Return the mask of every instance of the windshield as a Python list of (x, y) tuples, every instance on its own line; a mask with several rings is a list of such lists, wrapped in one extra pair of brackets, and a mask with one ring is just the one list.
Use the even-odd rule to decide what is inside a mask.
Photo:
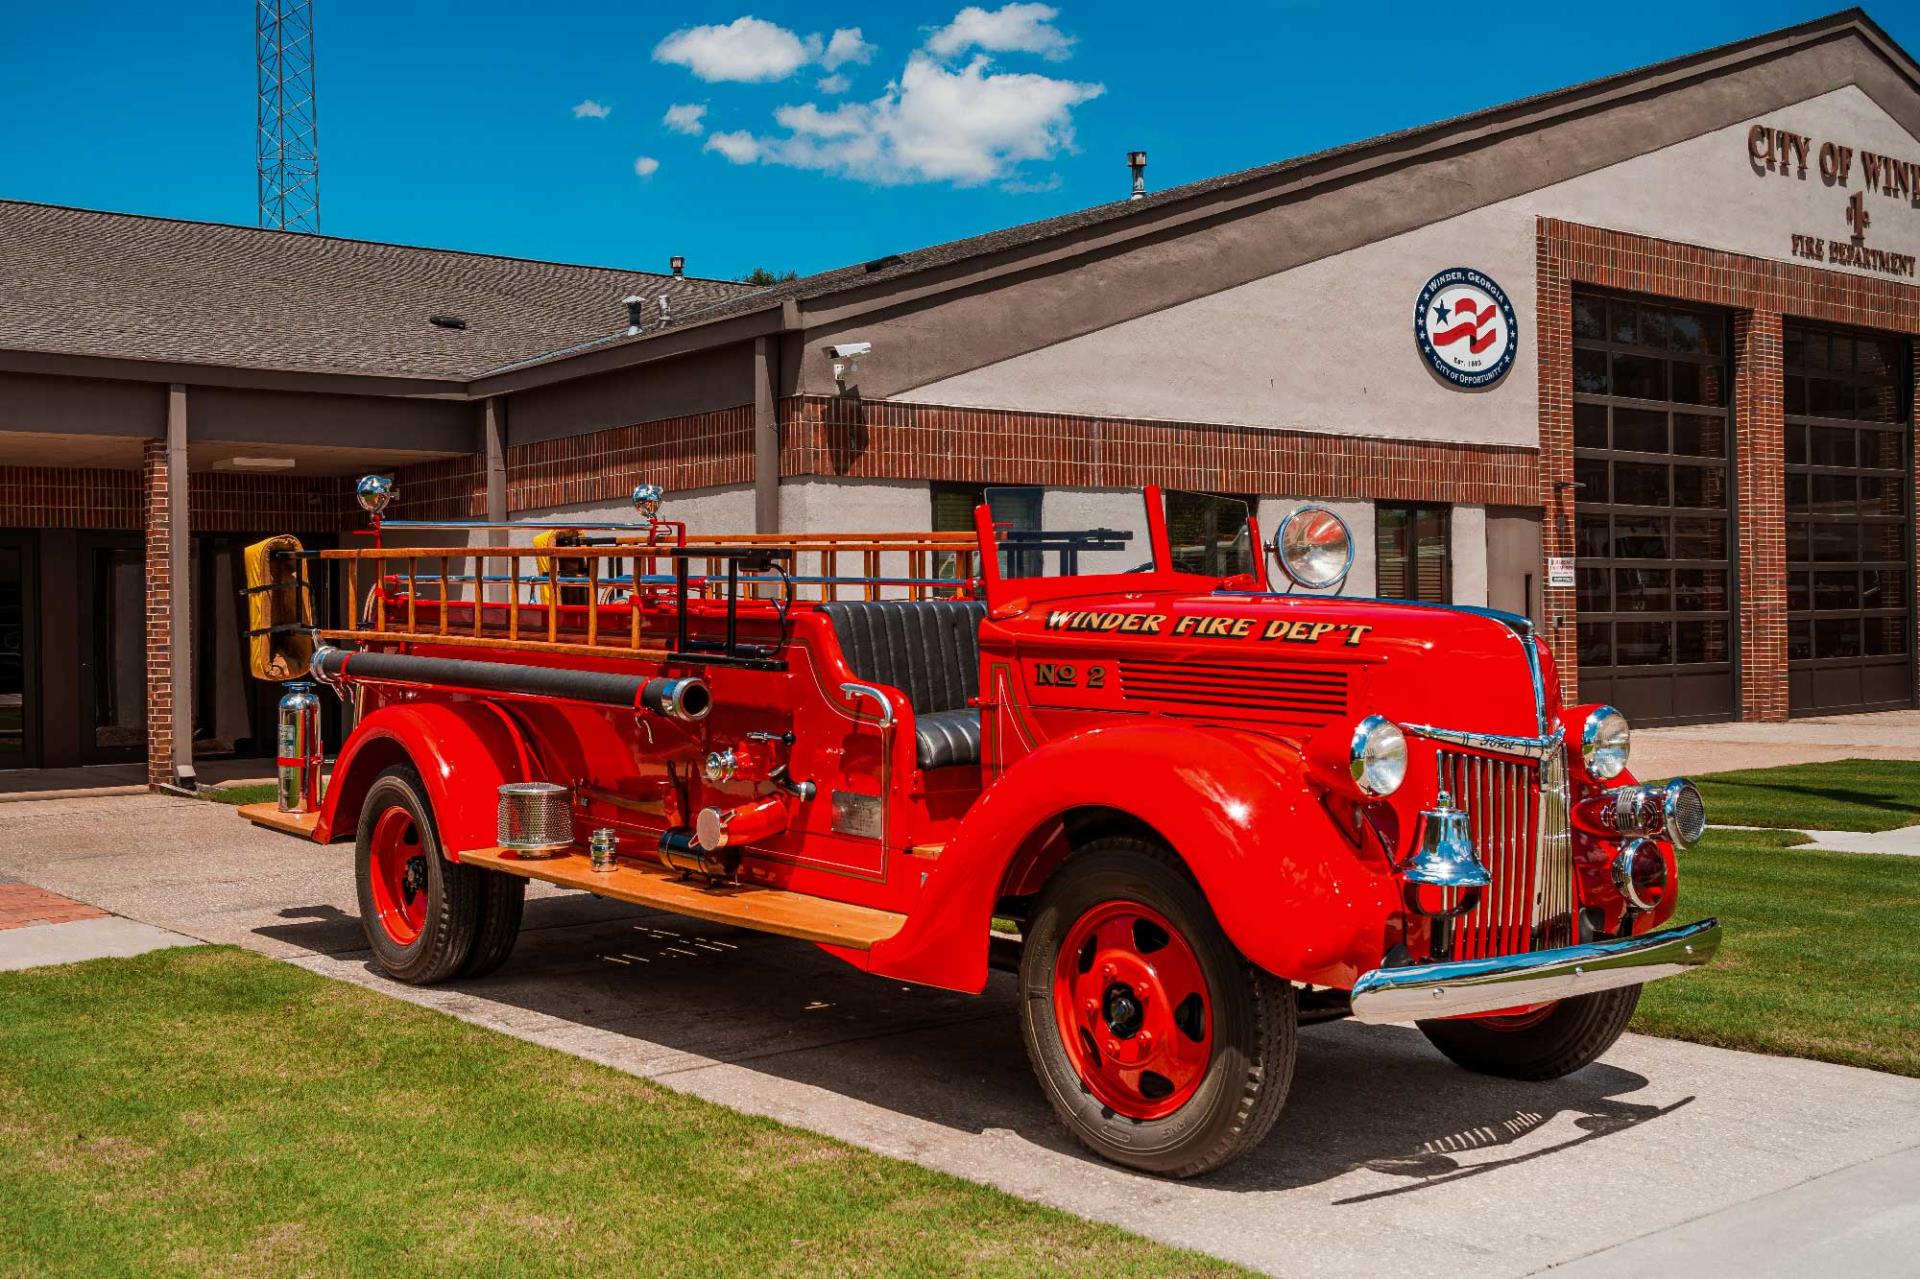
[(1031, 487), (987, 488), (985, 498), (994, 527), (1001, 576), (1006, 579), (1071, 577), (1146, 572), (1159, 568), (1216, 577), (1252, 572), (1255, 552), (1251, 544), (1248, 503), (1243, 499), (1203, 493), (1171, 492), (1164, 496), (1172, 562), (1156, 566), (1144, 492), (1140, 490), (1060, 490)]

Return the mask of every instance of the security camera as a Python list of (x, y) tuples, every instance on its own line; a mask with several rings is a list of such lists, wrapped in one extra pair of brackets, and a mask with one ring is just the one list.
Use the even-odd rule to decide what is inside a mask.
[(872, 344), (868, 342), (844, 342), (837, 344), (830, 344), (825, 347), (826, 354), (833, 360), (832, 372), (837, 389), (843, 394), (847, 391), (847, 376), (858, 369), (860, 359), (872, 352)]

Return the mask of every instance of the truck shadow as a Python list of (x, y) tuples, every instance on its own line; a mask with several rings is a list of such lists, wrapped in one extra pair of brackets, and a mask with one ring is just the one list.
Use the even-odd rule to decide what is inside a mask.
[[(459, 999), (461, 1015), (487, 1020), (486, 1004), (524, 1028), (526, 1011), (569, 1023), (591, 1038), (592, 1055), (670, 1084), (722, 1063), (893, 1112), (916, 1124), (975, 1134), (1005, 1132), (1041, 1148), (1111, 1169), (1074, 1143), (1051, 1113), (1032, 1078), (1018, 1028), (1013, 978), (996, 972), (979, 998), (907, 985), (857, 972), (806, 944), (574, 895), (530, 899), (520, 946), (499, 974), (442, 988)], [(1693, 1098), (1658, 1094), (1641, 1075), (1602, 1062), (1556, 1082), (1528, 1084), (1469, 1074), (1443, 1059), (1415, 1029), (1340, 1022), (1303, 1027), (1292, 1094), (1272, 1134), (1254, 1154), (1194, 1184), (1218, 1190), (1261, 1192), (1315, 1186), (1363, 1170), (1382, 1175), (1328, 1201), (1340, 1205), (1403, 1194), (1554, 1156), (1673, 1113)], [(286, 922), (257, 929), (263, 937), (370, 968), (355, 917), (331, 905), (281, 911)]]

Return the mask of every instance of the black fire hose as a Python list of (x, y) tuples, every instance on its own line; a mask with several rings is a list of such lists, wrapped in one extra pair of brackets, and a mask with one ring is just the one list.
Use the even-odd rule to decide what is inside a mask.
[(314, 653), (312, 673), (324, 681), (343, 680), (451, 686), (469, 690), (552, 697), (643, 710), (688, 721), (703, 719), (711, 708), (711, 694), (704, 681), (696, 677), (664, 678), (494, 662), (363, 651), (346, 651), (325, 646)]

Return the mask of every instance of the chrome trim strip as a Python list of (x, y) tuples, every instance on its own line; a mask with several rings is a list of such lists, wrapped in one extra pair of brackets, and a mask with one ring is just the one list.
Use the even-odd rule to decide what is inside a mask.
[(1512, 755), (1535, 760), (1546, 760), (1560, 751), (1564, 737), (1564, 730), (1558, 728), (1541, 736), (1530, 738), (1442, 728), (1420, 724), (1402, 723), (1403, 731), (1431, 739), (1490, 753)]
[(1361, 977), (1351, 993), (1353, 1019), (1368, 1024), (1408, 1023), (1424, 1019), (1486, 1013), (1629, 986), (1676, 975), (1709, 962), (1721, 943), (1721, 928), (1714, 918), (1641, 936), (1595, 942), (1551, 950), (1484, 959), (1372, 970)]

